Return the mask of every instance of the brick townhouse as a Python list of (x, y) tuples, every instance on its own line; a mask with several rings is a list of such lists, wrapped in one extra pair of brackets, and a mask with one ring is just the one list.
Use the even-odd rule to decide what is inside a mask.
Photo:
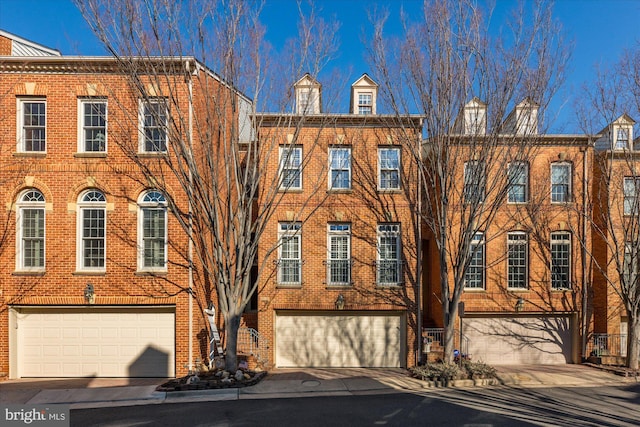
[(168, 139), (166, 85), (173, 85), (171, 109), (193, 110), (196, 118), (203, 103), (199, 84), (192, 84), (193, 107), (189, 105), (189, 84), (203, 78), (229, 96), (238, 96), (240, 103), (249, 101), (220, 82), (213, 73), (192, 58), (166, 59), (162, 69), (170, 70), (164, 82), (143, 79), (145, 97), (133, 90), (114, 57), (71, 57), (5, 32), (0, 32), (0, 147), (1, 180), (0, 193), (4, 208), (2, 252), (0, 256), (0, 377), (168, 377), (185, 374), (195, 361), (206, 357), (208, 324), (197, 302), (200, 276), (189, 269), (188, 242), (184, 230), (169, 212), (169, 201), (183, 207), (187, 204), (180, 185), (169, 177), (160, 192), (152, 180), (142, 175), (123, 144), (129, 141), (132, 152), (153, 170), (159, 157), (166, 155)]
[(321, 85), (308, 73), (295, 84), (296, 109), (293, 114), (260, 114), (260, 141), (276, 140), (280, 147), (279, 158), (268, 165), (267, 184), (278, 178), (282, 198), (261, 241), (262, 254), (277, 243), (278, 248), (266, 260), (271, 267), (259, 285), (258, 310), (258, 327), (260, 334), (272, 340), (270, 357), (275, 367), (404, 367), (414, 365), (417, 360), (416, 330), (419, 323), (418, 294), (419, 227), (411, 213), (417, 204), (417, 175), (409, 154), (403, 150), (406, 144), (420, 144), (422, 119), (413, 116), (395, 117), (377, 114), (377, 85), (366, 73), (351, 86), (351, 106), (348, 114), (322, 112)]
[[(465, 106), (458, 119), (460, 134), (452, 136), (452, 144), (460, 144), (459, 157), (464, 166), (458, 169), (458, 193), (463, 200), (470, 193), (488, 191), (484, 204), (492, 204), (501, 196), (494, 219), (477, 230), (470, 243), (471, 261), (464, 273), (462, 332), (468, 339), (467, 351), (473, 360), (481, 360), (491, 364), (534, 363), (575, 363), (580, 361), (580, 338), (583, 328), (581, 315), (586, 288), (590, 283), (586, 272), (584, 248), (590, 246), (589, 230), (583, 220), (591, 165), (592, 142), (587, 135), (558, 135), (538, 134), (537, 105), (526, 100), (516, 106), (503, 124), (500, 133), (487, 138), (486, 104), (475, 98)], [(442, 326), (442, 313), (439, 301), (440, 288), (437, 250), (425, 232), (430, 255), (425, 267), (426, 277), (424, 293), (425, 325)], [(476, 138), (483, 145), (483, 137), (495, 145), (500, 157), (492, 160), (500, 165), (482, 165), (482, 177), (475, 181), (468, 169), (486, 159), (478, 156), (479, 147), (465, 151), (464, 146)], [(452, 209), (457, 209), (456, 200), (450, 200)], [(478, 127), (477, 117), (484, 117)], [(457, 214), (452, 214), (453, 221), (457, 220)], [(461, 237), (452, 233), (453, 240)], [(501, 182), (495, 175), (504, 176)], [(493, 190), (483, 188), (494, 185)]]

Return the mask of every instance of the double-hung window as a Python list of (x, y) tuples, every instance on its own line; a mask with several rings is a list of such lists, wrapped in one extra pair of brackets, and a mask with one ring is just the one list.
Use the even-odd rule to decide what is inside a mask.
[(78, 225), (78, 270), (89, 271), (104, 271), (105, 267), (106, 249), (106, 199), (104, 194), (97, 190), (88, 190), (81, 194), (78, 203), (79, 218)]
[(522, 232), (507, 233), (508, 267), (507, 277), (508, 279), (508, 289), (527, 289), (528, 251), (527, 235)]
[(463, 194), (465, 203), (472, 204), (484, 202), (485, 192), (485, 168), (483, 163), (478, 161), (469, 161), (464, 164), (464, 185)]
[(378, 148), (378, 163), (379, 189), (384, 190), (396, 190), (400, 188), (400, 148)]
[(361, 115), (367, 115), (372, 114), (373, 110), (373, 105), (372, 100), (373, 98), (372, 93), (358, 93), (358, 113)]
[(329, 189), (338, 190), (347, 190), (351, 188), (351, 148), (329, 148)]
[(349, 285), (351, 282), (351, 224), (328, 224), (328, 252), (327, 273), (329, 285)]
[(139, 270), (165, 270), (167, 265), (167, 206), (165, 196), (160, 192), (156, 190), (144, 192), (139, 201), (139, 224), (138, 241), (139, 253), (138, 260)]
[(280, 189), (285, 190), (302, 190), (302, 147), (288, 146), (284, 147), (280, 147), (280, 166), (279, 170), (280, 178)]
[(46, 152), (46, 101), (43, 99), (36, 99), (26, 98), (18, 100), (19, 120), (19, 127), (20, 132), (18, 144), (18, 152)]
[(619, 129), (618, 127), (616, 134), (616, 138), (615, 149), (618, 150), (625, 150), (629, 148), (629, 129), (625, 127), (620, 127)]
[(623, 274), (625, 282), (623, 285), (625, 289), (633, 289), (637, 287), (638, 274), (639, 270), (639, 262), (640, 262), (638, 250), (638, 245), (630, 241), (625, 243), (625, 248), (623, 264)]
[(469, 261), (464, 276), (465, 289), (484, 289), (485, 254), (484, 234), (481, 232), (477, 232), (471, 239), (469, 247)]
[(279, 284), (288, 285), (301, 285), (301, 233), (300, 235), (301, 224), (297, 222), (288, 222), (286, 223), (279, 223), (279, 238), (280, 242), (279, 249), (278, 272), (277, 276)]
[(550, 252), (551, 258), (551, 287), (555, 290), (570, 289), (571, 243), (571, 235), (567, 232), (553, 232), (551, 235)]
[(377, 283), (380, 285), (397, 285), (403, 282), (401, 255), (401, 237), (399, 224), (379, 224), (377, 231), (378, 246), (377, 273)]
[(528, 194), (527, 195), (528, 179), (528, 165), (523, 162), (516, 162), (508, 164), (508, 203), (523, 203), (527, 202)]
[(79, 124), (81, 122), (79, 140), (79, 151), (88, 153), (97, 152), (106, 152), (107, 134), (107, 102), (103, 99), (79, 99)]
[(637, 215), (639, 211), (638, 201), (640, 201), (638, 198), (638, 192), (640, 189), (640, 177), (625, 177), (623, 183), (623, 203), (624, 215)]
[(167, 151), (168, 104), (166, 98), (153, 98), (141, 100), (141, 109), (140, 113), (142, 132), (142, 141), (140, 149), (141, 153), (163, 153)]
[(17, 239), (18, 253), (16, 265), (17, 270), (22, 271), (44, 270), (45, 266), (45, 199), (43, 195), (39, 190), (31, 189), (23, 192), (18, 199), (17, 210), (18, 217), (17, 224)]
[(551, 163), (551, 202), (556, 203), (563, 203), (571, 201), (571, 165), (565, 162)]

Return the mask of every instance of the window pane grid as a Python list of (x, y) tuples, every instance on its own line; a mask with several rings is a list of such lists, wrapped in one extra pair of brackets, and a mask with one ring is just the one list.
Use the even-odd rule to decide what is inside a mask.
[(383, 285), (395, 285), (402, 282), (402, 263), (400, 257), (401, 252), (400, 245), (400, 230), (399, 225), (391, 224), (378, 225), (378, 258), (376, 263), (377, 277), (377, 283)]
[(349, 189), (351, 186), (351, 168), (350, 149), (346, 148), (334, 148), (329, 151), (330, 177), (330, 188), (335, 189)]
[(640, 186), (640, 178), (630, 177), (632, 178), (624, 178), (623, 187), (623, 194), (624, 198), (623, 203), (624, 215), (634, 215), (638, 213), (638, 202), (637, 193)]
[(527, 242), (526, 235), (522, 234), (508, 234), (508, 287), (515, 289), (527, 289)]
[(300, 235), (294, 233), (298, 232), (300, 228), (300, 224), (296, 223), (288, 223), (284, 224), (279, 224), (280, 233), (280, 256), (278, 262), (278, 282), (282, 284), (301, 284), (301, 244)]
[(527, 201), (527, 185), (528, 169), (525, 164), (517, 163), (509, 164), (508, 171), (509, 186), (508, 195), (508, 201), (512, 203), (523, 203)]
[(40, 268), (44, 267), (44, 226), (45, 228), (44, 217), (45, 213), (44, 209), (21, 209), (22, 223), (22, 263), (24, 268)]
[(302, 151), (301, 147), (296, 147), (292, 148), (281, 148), (281, 188), (288, 189), (288, 188), (297, 189), (301, 189), (301, 173)]
[(552, 289), (570, 289), (570, 253), (571, 249), (570, 240), (570, 235), (567, 233), (555, 233), (551, 235), (551, 279)]
[(144, 107), (143, 122), (144, 120), (144, 152), (166, 152), (167, 134), (167, 106), (161, 101), (154, 101), (152, 102), (145, 102)]
[(344, 285), (350, 284), (351, 280), (350, 240), (350, 225), (346, 224), (331, 224), (329, 227), (329, 258), (327, 262), (328, 272), (328, 283), (331, 285), (339, 284)]
[(379, 165), (380, 187), (382, 189), (398, 189), (400, 186), (399, 178), (400, 166), (399, 160), (400, 154), (399, 149), (379, 149)]
[(104, 152), (106, 148), (106, 102), (83, 102), (84, 140), (84, 150), (88, 152)]
[(44, 102), (22, 102), (23, 116), (23, 150), (29, 152), (40, 152), (45, 151), (46, 143), (46, 107)]
[(551, 201), (560, 203), (569, 201), (570, 189), (570, 166), (567, 164), (560, 164), (558, 165), (552, 165), (551, 170)]
[(484, 242), (482, 233), (478, 233), (473, 238), (470, 247), (470, 258), (469, 263), (465, 272), (465, 288), (472, 289), (484, 289)]
[(163, 208), (142, 208), (143, 216), (143, 244), (144, 248), (143, 265), (146, 268), (161, 268), (165, 267), (166, 227), (166, 210)]
[(85, 209), (83, 211), (82, 239), (83, 247), (82, 253), (83, 259), (83, 267), (90, 268), (103, 268), (105, 264), (105, 213), (104, 209)]

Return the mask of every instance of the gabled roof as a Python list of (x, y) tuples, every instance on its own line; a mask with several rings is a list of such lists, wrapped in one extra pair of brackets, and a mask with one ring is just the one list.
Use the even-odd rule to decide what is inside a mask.
[(58, 50), (52, 49), (47, 47), (25, 39), (8, 32), (0, 30), (0, 37), (1, 37), (11, 40), (11, 51), (9, 56), (30, 57), (57, 56), (61, 56), (61, 54)]
[(359, 86), (373, 86), (378, 87), (378, 85), (367, 73), (363, 73), (363, 75), (355, 81), (352, 85), (352, 87)]
[(599, 133), (599, 134), (603, 135), (608, 134), (612, 125), (617, 124), (625, 124), (634, 126), (633, 125), (637, 122), (626, 113), (623, 113), (623, 114), (613, 121), (605, 126)]
[(296, 82), (294, 83), (294, 87), (299, 86), (320, 86), (320, 83), (307, 72)]

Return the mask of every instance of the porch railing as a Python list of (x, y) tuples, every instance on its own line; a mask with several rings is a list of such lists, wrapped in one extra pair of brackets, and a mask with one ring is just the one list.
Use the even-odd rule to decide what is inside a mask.
[[(444, 328), (423, 328), (422, 334), (423, 340), (423, 352), (427, 353), (434, 351), (444, 351), (445, 336), (444, 332)], [(469, 356), (469, 344), (470, 340), (464, 335), (460, 336), (460, 331), (455, 328), (453, 337), (454, 345), (454, 349), (456, 349), (464, 356)]]
[(587, 356), (594, 356), (598, 357), (607, 356), (616, 356), (625, 357), (627, 350), (627, 334), (593, 334), (593, 335), (587, 344), (586, 352)]
[(242, 352), (254, 356), (258, 362), (264, 365), (268, 364), (269, 358), (269, 345), (268, 340), (260, 335), (258, 331), (252, 328), (242, 327), (238, 331), (238, 339), (237, 346), (238, 352)]

